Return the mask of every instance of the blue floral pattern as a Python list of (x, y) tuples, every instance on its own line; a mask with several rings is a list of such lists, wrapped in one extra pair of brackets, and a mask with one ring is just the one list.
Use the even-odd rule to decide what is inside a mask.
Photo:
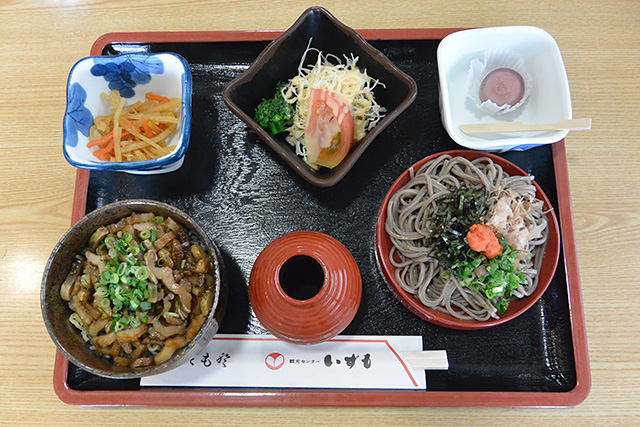
[(151, 74), (162, 74), (164, 71), (164, 64), (160, 59), (150, 56), (142, 55), (138, 56), (132, 55), (128, 55), (120, 57), (100, 57), (94, 58), (94, 64), (90, 70), (92, 75), (97, 76), (102, 76), (109, 84), (109, 89), (118, 91), (123, 98), (132, 98), (135, 94), (134, 88), (138, 85), (142, 85), (151, 81)]
[(64, 126), (67, 137), (66, 142), (70, 147), (75, 147), (78, 142), (78, 132), (81, 132), (84, 136), (88, 136), (90, 128), (93, 122), (93, 117), (90, 111), (86, 108), (85, 103), (87, 95), (83, 87), (78, 83), (74, 83), (68, 87), (67, 100), (68, 104), (64, 120)]

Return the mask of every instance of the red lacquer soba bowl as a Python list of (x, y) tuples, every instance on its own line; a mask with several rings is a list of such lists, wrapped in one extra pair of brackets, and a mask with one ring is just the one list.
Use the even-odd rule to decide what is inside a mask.
[(443, 155), (459, 156), (472, 160), (482, 157), (488, 157), (495, 163), (502, 167), (505, 172), (512, 176), (518, 175), (527, 176), (526, 172), (514, 164), (498, 156), (483, 152), (463, 150), (453, 150), (434, 154), (419, 161), (406, 170), (392, 185), (383, 202), (379, 213), (376, 231), (376, 254), (381, 271), (390, 289), (403, 305), (419, 317), (431, 323), (452, 329), (467, 330), (475, 330), (487, 328), (502, 324), (511, 320), (522, 314), (538, 301), (548, 287), (555, 273), (559, 257), (560, 247), (560, 239), (558, 222), (550, 201), (537, 183), (533, 182), (536, 189), (536, 197), (543, 201), (548, 220), (549, 234), (547, 244), (539, 274), (539, 281), (535, 290), (530, 296), (510, 302), (507, 311), (498, 318), (485, 321), (467, 320), (459, 319), (446, 312), (439, 311), (423, 305), (419, 299), (402, 288), (395, 277), (395, 268), (388, 257), (393, 245), (385, 229), (385, 223), (387, 219), (387, 206), (392, 196), (410, 180), (410, 172), (412, 168), (416, 172), (426, 163)]

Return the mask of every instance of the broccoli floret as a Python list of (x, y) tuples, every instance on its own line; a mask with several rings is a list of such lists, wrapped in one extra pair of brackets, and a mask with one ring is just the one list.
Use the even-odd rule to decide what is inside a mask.
[(291, 121), (294, 114), (294, 110), (291, 104), (287, 103), (282, 96), (281, 90), (285, 83), (279, 83), (274, 98), (270, 99), (263, 99), (261, 103), (256, 107), (255, 116), (255, 120), (263, 127), (269, 129), (271, 133), (275, 135), (284, 131), (285, 125)]

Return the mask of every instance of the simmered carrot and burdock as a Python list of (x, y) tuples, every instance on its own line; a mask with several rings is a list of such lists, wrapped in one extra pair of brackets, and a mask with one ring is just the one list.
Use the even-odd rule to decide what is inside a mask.
[(135, 213), (119, 221), (99, 228), (92, 235), (84, 252), (76, 256), (76, 261), (59, 292), (73, 312), (68, 320), (79, 329), (84, 340), (90, 342), (95, 351), (112, 359), (113, 364), (137, 368), (164, 363), (178, 350), (193, 340), (204, 323), (211, 309), (214, 296), (214, 278), (211, 271), (211, 258), (199, 244), (191, 241), (187, 231), (171, 217), (158, 216), (151, 213)]
[(115, 162), (143, 161), (162, 157), (172, 152), (175, 146), (169, 145), (168, 140), (175, 131), (180, 123), (179, 111), (181, 107), (181, 98), (170, 98), (150, 92), (145, 95), (145, 99), (125, 106), (125, 100), (114, 89), (110, 94), (102, 93), (101, 97), (111, 106), (111, 113), (106, 116), (99, 116), (94, 119), (94, 123), (90, 130), (90, 141), (86, 146), (93, 150), (93, 155), (100, 160)]

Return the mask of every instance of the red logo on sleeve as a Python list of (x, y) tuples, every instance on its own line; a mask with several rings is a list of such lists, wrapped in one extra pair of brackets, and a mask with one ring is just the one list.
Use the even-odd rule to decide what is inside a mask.
[(285, 359), (283, 355), (279, 353), (274, 352), (266, 356), (265, 361), (265, 365), (271, 370), (278, 370), (284, 365)]

